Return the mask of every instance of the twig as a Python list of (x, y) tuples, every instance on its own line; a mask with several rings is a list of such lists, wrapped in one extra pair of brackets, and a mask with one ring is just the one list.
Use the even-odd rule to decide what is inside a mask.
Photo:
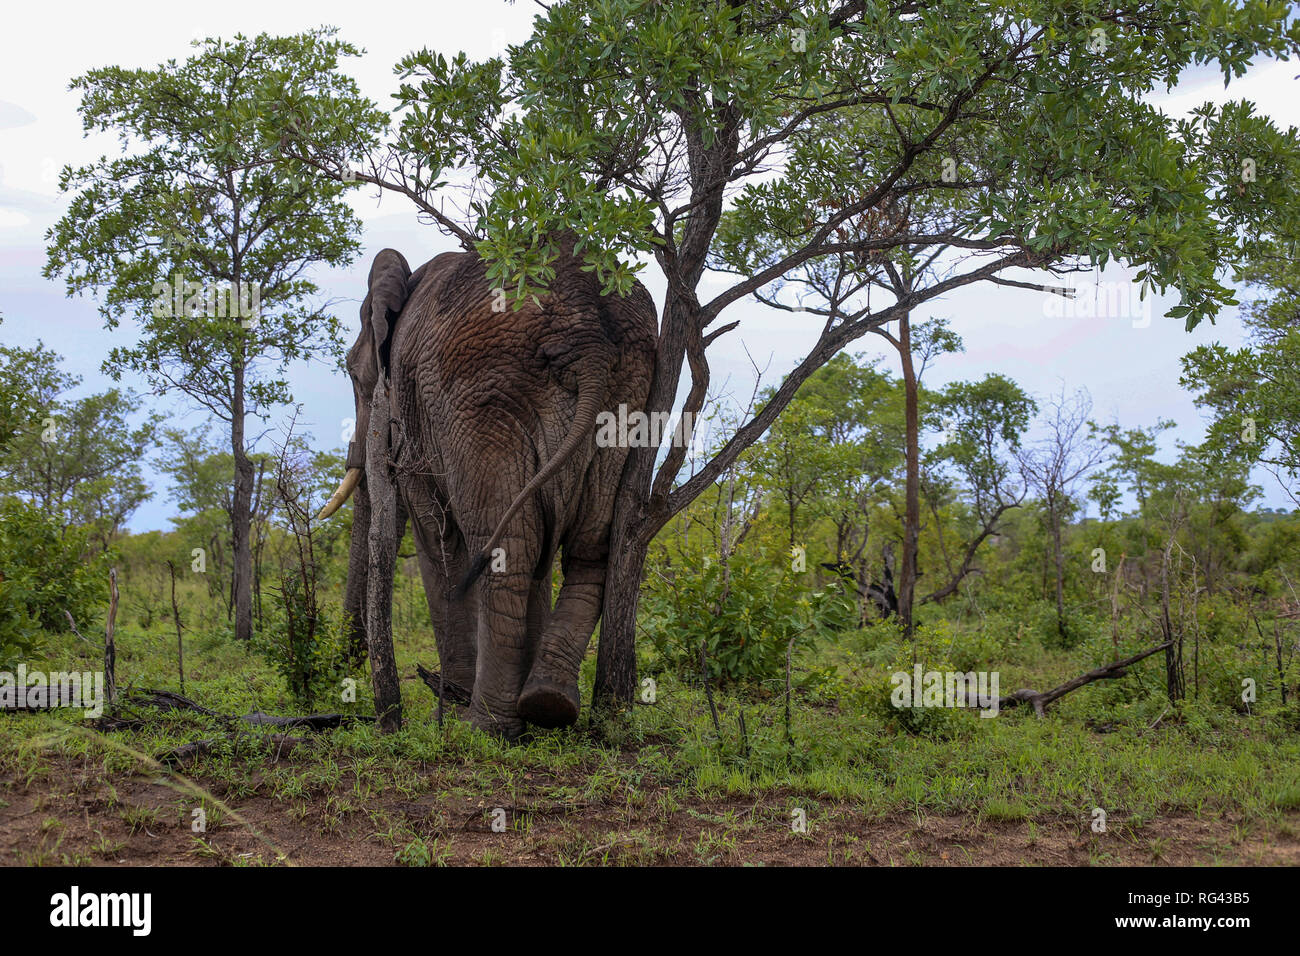
[(722, 746), (722, 734), (717, 710), (707, 669), (707, 662), (706, 641), (702, 637), (700, 647), (700, 668), (701, 678), (704, 688), (720, 750)]
[(70, 628), (75, 635), (85, 643), (90, 644), (91, 642), (80, 633), (70, 612), (65, 609), (64, 614), (68, 621)]
[(1147, 729), (1148, 732), (1155, 729), (1169, 712), (1168, 706)]
[(105, 654), (104, 658), (107, 687), (107, 703), (112, 706), (116, 694), (115, 671), (115, 642), (114, 637), (115, 621), (119, 600), (119, 594), (116, 568), (111, 568), (109, 573), (110, 581), (110, 604), (105, 633)]
[(177, 638), (178, 663), (179, 679), (181, 694), (185, 693), (185, 685), (183, 659), (182, 625), (176, 597), (176, 582), (174, 562), (168, 558), (167, 563), (169, 570), (171, 582), (171, 600), (173, 612), (173, 618), (176, 630)]

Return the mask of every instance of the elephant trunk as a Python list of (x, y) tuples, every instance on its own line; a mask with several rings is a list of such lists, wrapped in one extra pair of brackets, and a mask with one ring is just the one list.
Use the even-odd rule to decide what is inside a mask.
[(368, 646), (366, 633), (369, 556), (368, 544), (371, 515), (370, 497), (364, 483), (357, 486), (353, 503), (351, 538), (344, 601), (344, 612), (346, 620), (346, 639), (347, 657), (352, 664), (359, 664), (368, 657)]
[(366, 630), (378, 726), (383, 734), (400, 730), (402, 720), (400, 684), (395, 660), (391, 625), (392, 599), (397, 543), (404, 531), (405, 515), (399, 502), (395, 483), (389, 469), (391, 438), (389, 390), (382, 380), (376, 386), (371, 406), (370, 425), (366, 439), (366, 481), (371, 507), (371, 518), (367, 538), (368, 561), (366, 599)]

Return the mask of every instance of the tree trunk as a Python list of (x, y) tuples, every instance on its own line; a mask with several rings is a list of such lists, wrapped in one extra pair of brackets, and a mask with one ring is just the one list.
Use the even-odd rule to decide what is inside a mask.
[(610, 534), (609, 553), (597, 655), (597, 671), (593, 689), (592, 704), (594, 710), (615, 711), (632, 705), (637, 684), (635, 645), (635, 623), (648, 544), (638, 540), (645, 492), (649, 487), (654, 461), (653, 457), (647, 456), (649, 469), (634, 459), (639, 449), (633, 449), (626, 464), (617, 494)]
[(234, 565), (232, 586), (233, 594), (235, 635), (237, 640), (247, 642), (252, 637), (252, 610), (251, 587), (252, 580), (251, 525), (251, 505), (254, 479), (252, 462), (247, 456), (245, 444), (245, 374), (242, 355), (237, 353), (232, 364), (234, 373), (232, 409), (231, 445), (235, 466), (235, 476), (232, 500), (232, 536)]
[(251, 580), (253, 611), (259, 631), (263, 626), (263, 610), (261, 589), (266, 519), (264, 508), (265, 478), (266, 460), (262, 459), (258, 463), (250, 514)]
[(105, 643), (104, 666), (107, 686), (106, 691), (107, 702), (111, 707), (116, 697), (115, 663), (116, 659), (115, 640), (115, 624), (120, 595), (117, 582), (117, 571), (115, 567), (110, 569), (109, 575), (110, 587), (110, 602), (105, 631)]
[[(1168, 566), (1173, 543), (1172, 539), (1162, 553), (1160, 580), (1161, 588), (1161, 628), (1164, 639), (1166, 655), (1166, 676), (1167, 696), (1172, 704), (1183, 698), (1181, 667), (1181, 656), (1176, 647), (1170, 612), (1170, 592)], [(1178, 641), (1181, 642), (1181, 628)]]
[[(593, 709), (616, 710), (632, 706), (636, 689), (635, 624), (642, 577), (651, 535), (643, 531), (653, 504), (650, 500), (659, 448), (635, 447), (630, 450), (619, 482), (610, 533), (609, 551), (592, 703)], [(689, 302), (670, 294), (662, 319), (653, 381), (646, 405), (647, 413), (672, 411), (686, 351), (686, 331), (697, 318)]]
[(905, 513), (903, 543), (898, 585), (898, 611), (905, 639), (911, 639), (913, 632), (913, 612), (917, 570), (920, 510), (919, 497), (919, 430), (918, 385), (913, 364), (910, 337), (910, 316), (905, 312), (901, 317), (898, 340), (905, 392), (906, 471), (905, 492)]
[[(658, 527), (669, 518), (665, 500), (651, 501), (658, 448), (643, 447), (630, 450), (617, 491), (610, 541), (596, 674), (593, 692), (593, 707), (631, 707), (636, 689), (635, 624), (642, 575), (651, 538)], [(671, 269), (677, 282), (670, 281), (659, 330), (653, 379), (645, 410), (649, 414), (671, 412), (675, 400), (691, 333), (699, 334), (699, 303), (693, 293), (704, 272), (708, 251), (722, 214), (726, 177), (715, 174), (737, 155), (739, 123), (708, 145), (691, 123), (686, 130), (694, 207), (682, 233)], [(707, 386), (708, 367), (705, 362), (701, 371)], [(647, 530), (647, 522), (660, 522)]]
[(177, 638), (178, 666), (180, 689), (182, 696), (185, 692), (184, 670), (183, 663), (183, 644), (181, 619), (176, 594), (176, 579), (174, 562), (169, 559), (167, 562), (171, 586), (171, 601), (173, 613), (173, 617)]

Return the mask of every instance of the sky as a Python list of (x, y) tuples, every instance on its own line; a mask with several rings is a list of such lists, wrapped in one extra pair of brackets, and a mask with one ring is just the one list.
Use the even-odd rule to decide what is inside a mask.
[[(0, 343), (27, 346), (42, 341), (65, 357), (64, 368), (84, 379), (77, 394), (103, 390), (113, 383), (99, 371), (104, 356), (129, 330), (105, 331), (93, 298), (67, 298), (62, 281), (42, 278), (45, 233), (67, 207), (56, 186), (61, 165), (89, 162), (119, 147), (111, 135), (84, 136), (70, 79), (99, 66), (149, 67), (189, 54), (191, 41), (206, 36), (295, 32), (328, 23), (366, 53), (343, 64), (369, 98), (386, 107), (396, 87), (392, 64), (419, 47), (482, 59), (526, 38), (537, 7), (526, 1), (385, 3), (383, 7), (330, 1), (287, 5), (234, 1), (211, 5), (66, 3), (10, 5), (0, 46)], [(980, 283), (929, 303), (913, 320), (944, 316), (965, 341), (965, 352), (941, 357), (925, 374), (931, 388), (996, 372), (1010, 376), (1039, 400), (1083, 387), (1092, 395), (1094, 419), (1136, 428), (1167, 418), (1179, 423), (1162, 438), (1162, 459), (1171, 459), (1176, 442), (1197, 443), (1203, 435), (1204, 416), (1178, 384), (1181, 357), (1197, 345), (1218, 341), (1235, 347), (1243, 338), (1235, 308), (1188, 334), (1181, 320), (1163, 318), (1174, 296), (1139, 301), (1127, 270), (1115, 267), (1070, 278), (1080, 295), (1064, 315), (1059, 298)], [(815, 341), (821, 321), (742, 301), (724, 313), (742, 324), (709, 349), (715, 389), (744, 403), (754, 389), (753, 363), (763, 370), (762, 384), (777, 384)], [(370, 259), (383, 247), (400, 249), (413, 265), (458, 246), (420, 219), (404, 198), (356, 192), (351, 201), (364, 226), (364, 251), (351, 268), (315, 272), (323, 299), (338, 300), (347, 343), (354, 337)], [(1261, 61), (1226, 91), (1217, 69), (1197, 70), (1155, 104), (1173, 116), (1204, 102), (1246, 98), (1281, 126), (1300, 125), (1300, 64)], [(354, 406), (346, 375), (320, 361), (293, 366), (288, 379), (304, 411), (299, 423), (314, 435), (318, 447), (339, 447)], [(132, 531), (169, 527), (174, 510), (164, 480), (148, 462), (145, 470), (157, 493), (128, 522)], [(148, 398), (149, 407), (166, 412), (170, 424), (191, 427), (205, 419), (176, 400)], [(1264, 506), (1290, 505), (1271, 477), (1260, 471)], [(732, 277), (705, 275), (701, 298), (710, 298), (734, 282)], [(869, 335), (849, 349), (880, 355), (885, 342)], [(651, 267), (642, 277), (658, 304), (664, 292)], [(143, 391), (143, 382), (125, 377), (123, 383)], [(881, 366), (895, 370), (896, 357)]]

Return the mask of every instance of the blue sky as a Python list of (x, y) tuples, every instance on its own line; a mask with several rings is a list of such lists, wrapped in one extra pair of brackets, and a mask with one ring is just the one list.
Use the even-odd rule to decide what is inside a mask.
[[(475, 4), (428, 1), (416, 4), (386, 3), (382, 9), (355, 3), (317, 2), (308, 10), (242, 2), (182, 7), (169, 3), (137, 3), (126, 19), (120, 6), (72, 2), (49, 7), (30, 5), (8, 11), (0, 49), (0, 324), (0, 342), (32, 346), (39, 338), (64, 356), (66, 369), (83, 377), (83, 392), (109, 387), (99, 368), (105, 354), (129, 329), (106, 332), (92, 299), (66, 297), (61, 283), (43, 279), (44, 233), (66, 207), (56, 188), (61, 164), (86, 162), (118, 147), (111, 137), (84, 138), (68, 80), (89, 68), (113, 64), (144, 67), (187, 55), (191, 39), (212, 35), (295, 32), (324, 23), (338, 26), (342, 37), (366, 49), (366, 55), (345, 65), (372, 99), (386, 105), (395, 86), (391, 65), (418, 46), (482, 58), (527, 35), (535, 6), (482, 0)], [(1217, 340), (1236, 345), (1242, 336), (1235, 310), (1188, 334), (1179, 321), (1161, 317), (1173, 301), (1156, 298), (1147, 317), (1130, 307), (1115, 315), (1094, 314), (1130, 276), (1121, 268), (1074, 277), (1083, 308), (1063, 317), (1040, 294), (980, 284), (933, 303), (918, 317), (945, 316), (965, 340), (966, 352), (942, 358), (926, 375), (931, 386), (1001, 371), (1040, 399), (1082, 386), (1093, 396), (1095, 418), (1134, 427), (1172, 418), (1179, 426), (1163, 435), (1166, 458), (1178, 440), (1194, 444), (1203, 434), (1201, 414), (1178, 385), (1181, 356), (1195, 346)], [(764, 370), (764, 384), (777, 382), (816, 339), (820, 321), (746, 302), (727, 311), (743, 323), (710, 350), (715, 385), (745, 401), (754, 389), (750, 356)], [(356, 194), (353, 203), (365, 226), (365, 251), (353, 268), (316, 273), (324, 298), (337, 300), (351, 342), (370, 258), (384, 246), (398, 248), (414, 265), (454, 247), (400, 198)], [(1206, 100), (1247, 97), (1282, 126), (1300, 125), (1298, 65), (1262, 62), (1226, 92), (1217, 70), (1199, 70), (1156, 103), (1175, 116)], [(319, 362), (293, 367), (289, 381), (318, 447), (338, 447), (344, 421), (353, 415), (351, 391), (345, 376)], [(134, 531), (167, 526), (173, 510), (161, 480), (147, 467), (157, 493), (129, 522)], [(197, 425), (204, 417), (164, 398), (159, 406), (175, 424)], [(1290, 504), (1270, 476), (1261, 472), (1255, 479), (1265, 490), (1263, 505)], [(870, 335), (851, 350), (882, 352)], [(663, 300), (651, 268), (646, 283), (658, 302)], [(704, 281), (720, 291), (732, 279), (706, 276)]]

